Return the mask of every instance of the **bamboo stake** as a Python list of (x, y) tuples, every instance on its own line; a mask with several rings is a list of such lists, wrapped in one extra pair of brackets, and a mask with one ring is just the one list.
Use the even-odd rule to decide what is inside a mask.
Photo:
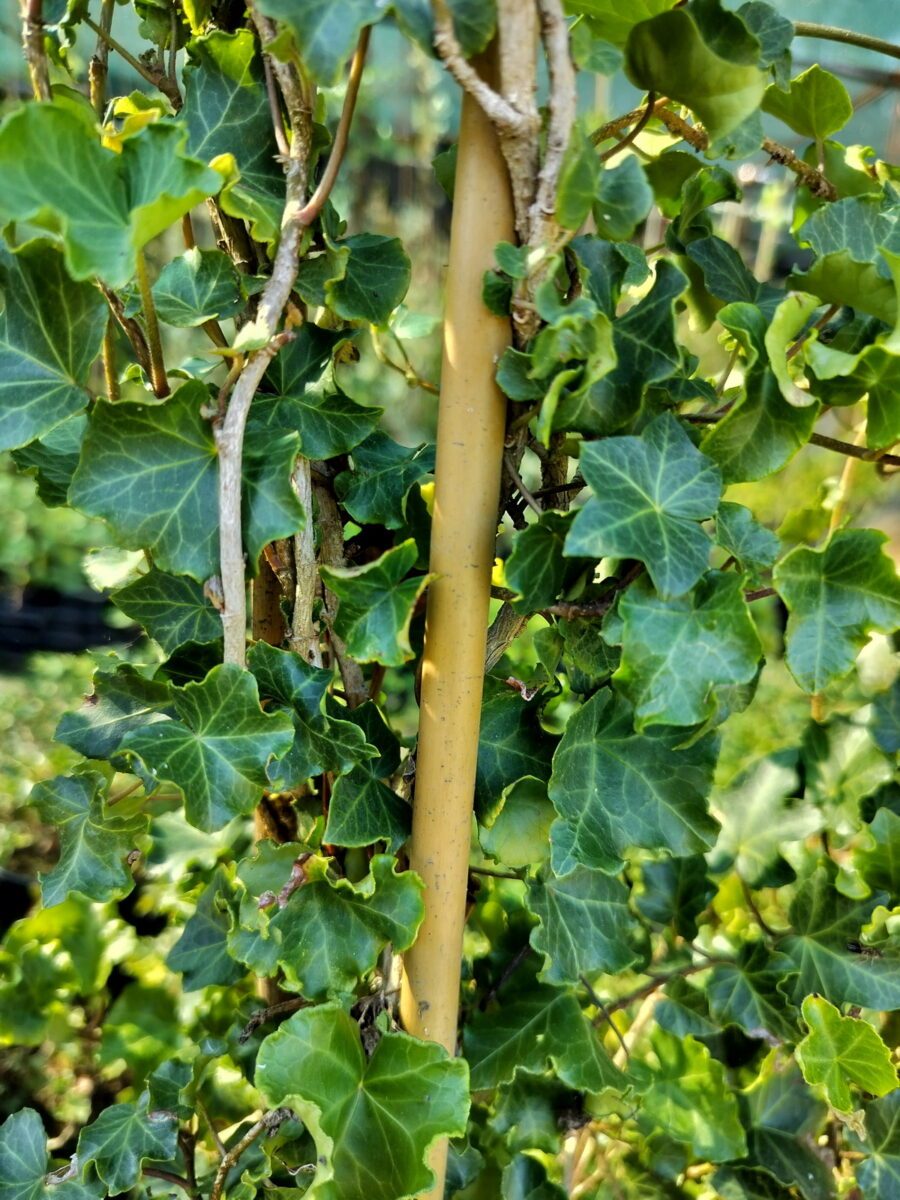
[[(426, 912), (416, 943), (405, 959), (400, 1015), (408, 1032), (439, 1043), (453, 1054), (456, 1045), (462, 936), (465, 917), (468, 861), (491, 574), (494, 558), (506, 404), (494, 381), (497, 360), (510, 341), (510, 322), (491, 315), (481, 303), (482, 273), (492, 265), (495, 243), (513, 238), (514, 222), (509, 180), (495, 131), (476, 100), (463, 95), (447, 283), (437, 447), (436, 484), (430, 568), (437, 575), (429, 590), (422, 678), (418, 758), (410, 865), (426, 882)], [(431, 1161), (436, 1181), (427, 1198), (443, 1197), (447, 1141), (435, 1146)]]

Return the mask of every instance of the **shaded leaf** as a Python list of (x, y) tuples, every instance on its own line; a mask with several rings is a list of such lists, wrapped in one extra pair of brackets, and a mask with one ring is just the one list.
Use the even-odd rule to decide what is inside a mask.
[(91, 1164), (114, 1196), (129, 1189), (139, 1181), (142, 1162), (165, 1162), (173, 1158), (177, 1149), (178, 1124), (173, 1114), (163, 1111), (148, 1111), (148, 1098), (146, 1094), (136, 1103), (117, 1104), (105, 1109), (92, 1123), (84, 1128), (79, 1136), (77, 1151), (79, 1165), (82, 1172)]
[(407, 494), (417, 481), (434, 470), (434, 448), (431, 444), (408, 448), (397, 443), (380, 431), (375, 431), (352, 449), (353, 471), (339, 473), (335, 480), (335, 489), (345, 509), (359, 524), (381, 524), (390, 529), (400, 528), (405, 522)]
[(109, 759), (116, 753), (124, 737), (130, 730), (142, 728), (157, 720), (162, 720), (171, 713), (171, 694), (167, 683), (145, 678), (131, 665), (121, 664), (112, 672), (97, 671), (93, 678), (93, 691), (79, 710), (64, 713), (55, 731), (55, 738), (89, 758)]
[(206, 644), (218, 641), (222, 636), (222, 617), (206, 597), (202, 587), (188, 576), (174, 576), (152, 567), (147, 572), (128, 584), (112, 592), (110, 597), (120, 610), (143, 626), (149, 635), (156, 640), (168, 655), (187, 643)]
[(181, 974), (184, 992), (196, 991), (212, 984), (227, 986), (242, 978), (245, 972), (228, 953), (227, 939), (230, 923), (227, 906), (230, 889), (227, 876), (221, 866), (204, 889), (178, 940), (167, 955), (166, 964), (171, 970)]
[(229, 256), (218, 250), (201, 250), (193, 247), (165, 266), (152, 289), (158, 317), (165, 323), (178, 327), (192, 327), (201, 325), (207, 320), (232, 317), (239, 311), (243, 304), (238, 273)]

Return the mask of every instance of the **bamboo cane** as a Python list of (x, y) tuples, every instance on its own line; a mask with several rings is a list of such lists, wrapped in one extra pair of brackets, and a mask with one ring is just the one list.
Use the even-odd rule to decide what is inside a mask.
[[(437, 575), (429, 590), (422, 671), (421, 706), (410, 865), (425, 881), (426, 914), (415, 945), (405, 958), (400, 1007), (402, 1022), (411, 1034), (438, 1042), (452, 1054), (456, 1047), (461, 953), (491, 573), (494, 559), (506, 404), (494, 380), (497, 361), (510, 340), (510, 323), (487, 312), (481, 300), (483, 272), (492, 265), (495, 243), (513, 238), (514, 223), (509, 180), (495, 132), (476, 102), (463, 96), (446, 292), (443, 363), (440, 393), (430, 569)], [(431, 1161), (437, 1179), (427, 1198), (443, 1197), (447, 1142), (436, 1146)], [(492, 64), (481, 62), (480, 68), (486, 76)]]

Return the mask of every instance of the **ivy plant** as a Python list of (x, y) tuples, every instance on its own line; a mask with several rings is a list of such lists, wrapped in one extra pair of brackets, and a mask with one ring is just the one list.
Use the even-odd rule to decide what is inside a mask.
[[(31, 909), (4, 934), (0, 999), (7, 1119), (0, 1129), (0, 1199), (73, 1200), (184, 1195), (193, 1200), (635, 1197), (815, 1200), (900, 1197), (896, 1035), (900, 996), (899, 581), (886, 529), (864, 527), (866, 511), (886, 512), (900, 457), (900, 169), (870, 147), (836, 140), (854, 112), (845, 82), (794, 53), (795, 39), (830, 38), (898, 58), (900, 49), (866, 35), (790, 21), (764, 0), (727, 8), (718, 0), (537, 0), (519, 5), (425, 0), (135, 0), (128, 33), (118, 4), (27, 2), (22, 27), (33, 98), (7, 103), (0, 129), (0, 444), (46, 502), (104, 522), (120, 568), (110, 598), (135, 636), (100, 661), (90, 695), (57, 726), (71, 769), (36, 784), (29, 802), (46, 833), (32, 855)], [(422, 404), (440, 389), (405, 343), (420, 316), (403, 304), (419, 267), (389, 225), (363, 231), (335, 205), (334, 180), (380, 85), (377, 71), (360, 92), (370, 41), (446, 72), (497, 140), (515, 233), (492, 248), (489, 269), (452, 277), (479, 323), (507, 334), (485, 385), (506, 404), (494, 567), (478, 742), (445, 771), (465, 774), (468, 877), (455, 892), (426, 887), (415, 866), (419, 821), (442, 801), (416, 792), (418, 684), (432, 697), (428, 639), (462, 614), (428, 602), (444, 570), (428, 551), (445, 449), (410, 435), (385, 378), (399, 371)], [(442, 942), (446, 962), (460, 967), (458, 1041), (440, 1045), (403, 1017), (404, 956), (435, 938), (452, 912), (466, 913), (463, 943)], [(755, 219), (749, 183), (762, 173), (781, 199), (787, 270), (771, 271), (724, 229), (724, 205)], [(459, 144), (434, 165), (455, 206), (475, 187), (464, 116)], [(584, 102), (597, 78), (620, 74), (638, 91), (632, 111), (597, 115)], [(113, 62), (124, 61), (143, 87), (117, 95)], [(790, 513), (783, 497), (830, 477)], [(496, 38), (517, 85), (491, 66)]]

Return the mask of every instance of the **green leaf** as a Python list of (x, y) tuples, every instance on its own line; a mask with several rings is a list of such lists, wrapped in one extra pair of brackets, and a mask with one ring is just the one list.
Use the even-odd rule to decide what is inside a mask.
[(711, 973), (707, 991), (711, 1014), (722, 1024), (735, 1023), (751, 1037), (762, 1038), (768, 1042), (779, 1041), (794, 1042), (797, 1030), (795, 1011), (778, 989), (781, 982), (792, 974), (792, 963), (786, 956), (768, 951), (763, 943), (743, 946), (736, 963), (716, 966)]
[(877, 905), (887, 898), (879, 892), (865, 900), (852, 900), (838, 893), (834, 886), (834, 868), (823, 862), (799, 888), (790, 907), (789, 917), (795, 933), (781, 943), (781, 948), (795, 962), (800, 974), (791, 996), (797, 1003), (806, 995), (817, 993), (825, 996), (835, 1004), (848, 1003), (883, 1011), (900, 1010), (900, 965), (888, 958), (870, 958), (847, 948), (858, 940), (861, 929)]
[(617, 879), (603, 872), (579, 867), (560, 879), (545, 869), (538, 878), (528, 883), (528, 907), (541, 922), (531, 933), (531, 946), (546, 957), (540, 979), (558, 985), (577, 982), (581, 975), (600, 972), (617, 973), (637, 962), (638, 955), (630, 944), (633, 919), (628, 907), (628, 889)]
[(397, 1033), (384, 1034), (367, 1060), (355, 1021), (334, 1003), (296, 1013), (261, 1044), (256, 1069), (256, 1085), (271, 1105), (288, 1104), (302, 1120), (317, 1144), (316, 1172), (306, 1193), (311, 1200), (350, 1200), (351, 1196), (371, 1200), (402, 1200), (428, 1188), (434, 1174), (425, 1164), (426, 1149), (440, 1136), (461, 1136), (465, 1131), (469, 1104), (467, 1070), (463, 1060), (450, 1058), (442, 1047)]
[(900, 1120), (897, 1115), (900, 1108), (900, 1091), (895, 1090), (890, 1095), (865, 1106), (866, 1140), (862, 1147), (870, 1154), (858, 1167), (857, 1178), (866, 1200), (896, 1200), (900, 1193)]
[(227, 904), (231, 889), (225, 871), (220, 867), (204, 889), (178, 940), (167, 955), (166, 964), (170, 969), (182, 975), (182, 987), (185, 992), (196, 991), (212, 984), (227, 986), (241, 979), (245, 972), (228, 953), (227, 939), (230, 923)]
[(504, 573), (507, 584), (521, 598), (513, 602), (517, 611), (532, 612), (551, 605), (574, 584), (585, 569), (585, 564), (564, 557), (564, 543), (574, 518), (572, 514), (548, 511), (541, 514), (537, 522), (516, 533), (510, 555), (504, 563)]
[(541, 726), (539, 716), (542, 701), (538, 695), (526, 700), (519, 691), (502, 680), (488, 676), (484, 685), (476, 775), (476, 810), (481, 818), (488, 816), (501, 799), (505, 788), (526, 776), (543, 779), (548, 777), (555, 741)]
[(748, 1137), (749, 1161), (785, 1185), (797, 1188), (804, 1200), (825, 1200), (834, 1194), (832, 1173), (817, 1152), (814, 1140), (823, 1125), (827, 1112), (825, 1105), (814, 1097), (794, 1062), (774, 1051), (766, 1057), (756, 1081), (739, 1097)]
[(756, 368), (747, 377), (745, 393), (721, 420), (711, 427), (701, 442), (701, 450), (719, 465), (724, 483), (730, 483), (762, 479), (787, 464), (797, 451), (807, 443), (818, 415), (818, 405), (801, 408), (789, 404), (784, 398), (775, 375), (767, 368)]
[(596, 37), (605, 39), (616, 45), (624, 45), (632, 29), (635, 25), (671, 8), (678, 0), (634, 0), (624, 10), (619, 0), (565, 0), (565, 8), (568, 14), (588, 17)]
[[(559, 175), (557, 190), (555, 218), (563, 228), (577, 232), (590, 212), (597, 194), (600, 166), (596, 151), (582, 128), (576, 124)], [(504, 269), (503, 264), (498, 257), (498, 264)]]
[(817, 64), (813, 65), (792, 80), (787, 91), (773, 84), (767, 88), (761, 106), (764, 111), (784, 122), (795, 132), (807, 137), (821, 140), (829, 137), (847, 124), (853, 115), (853, 104), (846, 88), (839, 78)]
[(472, 1091), (488, 1090), (511, 1080), (522, 1071), (543, 1073), (549, 1063), (562, 1081), (572, 1088), (597, 1093), (608, 1087), (622, 1089), (625, 1079), (613, 1065), (602, 1046), (597, 1032), (585, 1016), (572, 992), (540, 984), (533, 984), (527, 987), (511, 987), (508, 999), (490, 1011), (475, 1013), (463, 1029), (463, 1048), (471, 1070)]
[(91, 365), (100, 351), (107, 319), (103, 298), (93, 285), (73, 283), (65, 273), (62, 255), (44, 241), (32, 241), (13, 255), (0, 243), (0, 287), (4, 296), (4, 308), (0, 320), (0, 450), (23, 446), (54, 429), (86, 406)]
[(232, 155), (236, 169), (227, 179), (219, 200), (224, 210), (233, 217), (247, 220), (252, 238), (269, 243), (278, 240), (284, 197), (284, 173), (279, 164), (262, 64), (252, 30), (244, 29), (232, 34), (217, 30), (188, 42), (188, 63), (185, 71), (184, 106), (180, 117), (187, 131), (189, 153), (206, 162), (227, 162)]
[(821, 813), (809, 803), (793, 799), (799, 787), (798, 776), (790, 757), (775, 755), (759, 761), (713, 795), (713, 809), (721, 814), (722, 828), (711, 858), (711, 869), (716, 873), (723, 873), (733, 868), (750, 887), (761, 886), (765, 875), (785, 846), (802, 840), (821, 829), (823, 822)]
[(380, 840), (385, 841), (392, 852), (396, 852), (408, 838), (411, 824), (411, 810), (409, 805), (387, 784), (363, 768), (354, 768), (335, 782), (329, 804), (328, 819), (322, 840), (327, 844), (348, 847), (364, 847)]
[(651, 725), (694, 725), (713, 717), (717, 709), (716, 688), (749, 683), (755, 677), (762, 648), (743, 593), (740, 576), (714, 571), (705, 575), (690, 595), (666, 601), (655, 594), (646, 580), (638, 578), (620, 599), (622, 660), (613, 681), (635, 706), (635, 726), (641, 730)]
[(50, 1166), (45, 1134), (40, 1116), (32, 1108), (24, 1108), (7, 1117), (0, 1128), (0, 1200), (101, 1200), (107, 1190), (94, 1178), (86, 1183), (76, 1178), (62, 1183), (46, 1183)]
[(137, 1103), (116, 1104), (102, 1111), (96, 1120), (82, 1130), (78, 1140), (77, 1157), (82, 1173), (91, 1163), (113, 1196), (131, 1189), (140, 1179), (142, 1162), (168, 1162), (177, 1152), (178, 1122), (170, 1112), (148, 1110), (148, 1098), (145, 1093)]
[(555, 811), (548, 798), (546, 782), (530, 777), (525, 777), (504, 790), (502, 807), (489, 826), (479, 828), (479, 838), (484, 854), (513, 869), (543, 862), (550, 854), (549, 837), (550, 829), (555, 817)]
[(168, 655), (187, 643), (206, 644), (217, 642), (222, 636), (222, 624), (220, 615), (205, 595), (202, 586), (186, 576), (174, 576), (152, 567), (147, 572), (128, 584), (113, 591), (110, 598), (123, 613), (141, 624), (150, 636), (156, 640)]
[(78, 463), (87, 422), (84, 414), (80, 412), (73, 417), (66, 419), (41, 438), (13, 451), (11, 457), (19, 469), (35, 474), (38, 498), (48, 507), (59, 507), (67, 504), (69, 487)]
[(298, 788), (309, 778), (328, 771), (343, 774), (376, 752), (367, 742), (364, 733), (357, 723), (325, 715), (322, 707), (324, 697), (333, 680), (333, 671), (311, 666), (297, 653), (281, 650), (259, 640), (251, 649), (248, 656), (248, 666), (256, 677), (262, 696), (275, 701), (290, 713), (294, 730), (293, 742), (288, 751), (269, 765), (268, 775), (273, 787), (280, 789)]
[(790, 347), (805, 329), (813, 314), (820, 305), (817, 297), (791, 291), (777, 307), (770, 320), (764, 336), (764, 341), (771, 368), (779, 384), (783, 397), (794, 407), (807, 407), (816, 404), (816, 397), (807, 389), (801, 388), (794, 380), (791, 371)]
[(879, 747), (887, 754), (893, 754), (900, 751), (900, 680), (896, 680), (888, 691), (879, 693), (874, 700), (871, 723), (872, 736)]
[(146, 678), (130, 665), (121, 663), (113, 672), (97, 671), (93, 678), (93, 691), (79, 710), (63, 714), (55, 732), (55, 738), (89, 758), (108, 759), (116, 753), (124, 737), (130, 730), (142, 728), (154, 721), (163, 719), (171, 713), (171, 695), (167, 683)]
[(260, 11), (265, 15), (285, 22), (293, 35), (304, 65), (316, 82), (324, 86), (330, 86), (336, 83), (363, 27), (381, 21), (387, 7), (376, 0), (305, 0), (302, 5), (297, 5), (288, 0), (262, 0)]
[(718, 544), (732, 556), (743, 570), (750, 573), (755, 581), (762, 573), (772, 568), (779, 553), (780, 543), (777, 535), (758, 522), (750, 510), (742, 505), (723, 500), (717, 511), (715, 537)]
[(684, 247), (688, 258), (700, 267), (706, 287), (712, 295), (728, 304), (735, 303), (748, 303), (760, 308), (767, 316), (771, 315), (777, 305), (783, 298), (783, 292), (769, 284), (759, 282), (748, 269), (738, 251), (729, 243), (718, 237), (706, 236), (692, 240)]
[(60, 840), (60, 856), (57, 865), (40, 879), (43, 904), (48, 908), (65, 900), (71, 892), (77, 892), (93, 900), (102, 901), (120, 898), (132, 890), (133, 880), (128, 859), (138, 840), (146, 833), (149, 822), (146, 815), (129, 811), (127, 805), (111, 806), (104, 802), (105, 779), (95, 771), (78, 775), (60, 776), (37, 785), (31, 795), (31, 801), (43, 821), (57, 829)]
[(233, 317), (243, 305), (240, 287), (240, 278), (229, 256), (218, 250), (201, 250), (194, 247), (167, 264), (159, 276), (152, 290), (158, 316), (163, 322), (178, 327), (196, 327), (211, 319)]
[(900, 582), (892, 561), (883, 552), (886, 535), (874, 530), (845, 530), (836, 532), (820, 550), (798, 547), (783, 559), (775, 569), (774, 582), (790, 613), (786, 634), (786, 662), (798, 684), (808, 693), (816, 693), (851, 670), (858, 652), (867, 642), (870, 631), (892, 633), (900, 624)]
[(328, 369), (333, 353), (346, 334), (323, 329), (307, 321), (275, 358), (263, 381), (263, 389), (253, 401), (248, 422), (248, 431), (253, 434), (298, 432), (302, 453), (310, 459), (326, 459), (347, 453), (368, 436), (376, 425), (383, 410), (355, 403), (332, 383)]
[(652, 1070), (640, 1063), (640, 1073), (635, 1070), (642, 1095), (641, 1107), (644, 1114), (665, 1130), (668, 1136), (688, 1146), (692, 1155), (700, 1161), (721, 1162), (745, 1156), (747, 1148), (734, 1094), (728, 1089), (724, 1066), (712, 1057), (708, 1048), (691, 1037), (681, 1039), (658, 1029), (653, 1035), (652, 1042), (656, 1065)]
[(387, 666), (399, 666), (414, 655), (409, 643), (409, 626), (416, 601), (429, 582), (430, 576), (422, 575), (405, 578), (417, 561), (418, 551), (414, 539), (408, 539), (372, 562), (357, 568), (321, 567), (320, 573), (325, 584), (341, 601), (334, 624), (336, 632), (346, 642), (349, 653), (360, 662), (377, 661)]
[(705, 4), (663, 13), (634, 27), (629, 36), (625, 50), (625, 73), (635, 86), (675, 99), (693, 110), (713, 141), (729, 133), (756, 111), (764, 94), (766, 79), (758, 65), (759, 43), (736, 14), (723, 11), (716, 0), (706, 0)]
[(359, 884), (329, 875), (328, 860), (316, 856), (306, 860), (303, 866), (304, 882), (287, 896), (265, 927), (264, 936), (276, 942), (275, 959), (282, 966), (286, 987), (314, 1000), (351, 993), (366, 974), (373, 970), (384, 947), (390, 943), (398, 953), (410, 948), (425, 912), (422, 897), (424, 886), (418, 876), (411, 872), (396, 873), (396, 860), (390, 855), (375, 855), (370, 861), (370, 872)]
[(605, 168), (600, 175), (593, 209), (598, 235), (612, 241), (626, 241), (633, 236), (638, 226), (646, 219), (653, 202), (653, 193), (638, 159), (630, 155), (617, 166)]
[(219, 829), (235, 816), (251, 813), (269, 783), (265, 770), (270, 759), (284, 754), (292, 744), (293, 726), (285, 713), (265, 714), (260, 707), (256, 682), (252, 675), (230, 663), (213, 668), (203, 681), (171, 690), (178, 719), (161, 722), (129, 733), (122, 743), (122, 749), (138, 756), (155, 778), (171, 781), (185, 796), (185, 812), (189, 823), (207, 832)]
[[(222, 176), (184, 154), (186, 135), (177, 125), (163, 121), (148, 125), (139, 135), (124, 140), (120, 154), (104, 149), (88, 124), (61, 101), (26, 105), (8, 115), (0, 127), (0, 168), (4, 181), (0, 205), (0, 225), (12, 221), (31, 221), (61, 234), (68, 273), (78, 281), (98, 276), (113, 288), (127, 285), (135, 270), (136, 252), (201, 201), (220, 190)], [(70, 164), (78, 163), (78, 183), (74, 182)]]
[[(92, 515), (104, 518), (126, 548), (152, 550), (155, 565), (165, 572), (189, 575), (200, 583), (218, 572), (218, 458), (212, 428), (201, 410), (209, 398), (207, 388), (195, 380), (184, 384), (171, 399), (160, 405), (98, 403), (92, 409), (80, 464), (70, 488), (70, 504)], [(295, 436), (258, 446), (249, 441), (245, 448), (244, 538), (250, 560), (255, 565), (265, 544), (277, 538), (290, 536), (303, 527), (303, 512), (291, 488), (290, 476), (298, 448)]]
[(411, 265), (399, 239), (371, 233), (363, 233), (335, 242), (328, 241), (325, 253), (314, 258), (307, 258), (301, 263), (296, 285), (299, 293), (308, 303), (327, 304), (338, 315), (352, 321), (363, 321), (378, 326), (386, 326), (393, 312), (405, 297), (410, 282)]
[(708, 565), (710, 541), (698, 522), (715, 514), (721, 495), (721, 480), (718, 468), (697, 450), (675, 417), (664, 413), (645, 428), (640, 437), (619, 437), (585, 444), (580, 457), (581, 471), (594, 493), (577, 515), (566, 540), (566, 553), (573, 556), (634, 558), (645, 563), (656, 588), (665, 595), (685, 594), (698, 580)]
[(681, 857), (667, 857), (659, 861), (644, 863), (641, 870), (642, 891), (635, 897), (635, 906), (646, 920), (663, 926), (671, 924), (679, 935), (690, 940), (697, 935), (697, 918), (716, 893), (708, 877), (705, 859), (700, 854)]
[(434, 470), (434, 446), (426, 445), (410, 448), (400, 445), (380, 431), (375, 431), (352, 449), (353, 471), (340, 473), (335, 480), (335, 489), (345, 509), (359, 524), (382, 524), (391, 529), (399, 528), (405, 523), (407, 493), (420, 478)]
[(842, 1016), (838, 1009), (821, 996), (807, 996), (802, 1003), (802, 1016), (810, 1032), (796, 1046), (796, 1057), (806, 1081), (812, 1085), (821, 1085), (828, 1103), (839, 1112), (850, 1113), (854, 1107), (851, 1085), (855, 1085), (863, 1091), (876, 1096), (882, 1096), (895, 1089), (898, 1083), (897, 1072), (892, 1062), (890, 1051), (872, 1026), (859, 1018)]
[(666, 849), (676, 856), (710, 848), (718, 826), (707, 810), (706, 798), (710, 790), (718, 749), (717, 739), (710, 734), (682, 749), (683, 731), (661, 730), (635, 733), (632, 710), (625, 700), (604, 689), (587, 701), (569, 720), (554, 756), (549, 795), (562, 819), (570, 826), (573, 858), (585, 866), (613, 872), (621, 869), (623, 857), (634, 847)]

